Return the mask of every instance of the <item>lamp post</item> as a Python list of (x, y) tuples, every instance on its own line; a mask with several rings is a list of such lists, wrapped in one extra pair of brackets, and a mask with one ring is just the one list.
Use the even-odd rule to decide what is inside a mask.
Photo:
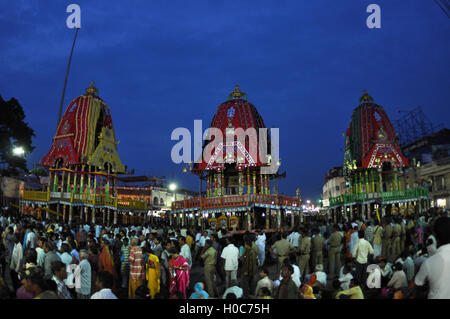
[(172, 194), (171, 199), (171, 204), (176, 201), (176, 194), (175, 192), (177, 188), (177, 185), (173, 182), (169, 184), (169, 189)]

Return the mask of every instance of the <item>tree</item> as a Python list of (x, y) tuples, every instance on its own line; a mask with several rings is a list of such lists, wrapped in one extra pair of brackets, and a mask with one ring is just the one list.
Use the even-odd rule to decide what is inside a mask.
[[(27, 171), (25, 156), (32, 152), (34, 148), (32, 144), (32, 137), (35, 136), (34, 130), (30, 128), (26, 122), (24, 122), (25, 114), (17, 99), (12, 98), (8, 101), (4, 101), (0, 94), (0, 162), (1, 164), (0, 175), (12, 176), (19, 174), (19, 169)], [(19, 156), (13, 154), (13, 147), (21, 147), (25, 150), (25, 155)], [(7, 167), (4, 166), (6, 163)]]

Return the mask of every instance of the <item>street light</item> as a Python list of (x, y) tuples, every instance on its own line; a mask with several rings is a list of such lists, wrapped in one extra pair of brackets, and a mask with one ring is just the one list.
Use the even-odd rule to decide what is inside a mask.
[(175, 183), (171, 183), (170, 185), (169, 183), (169, 189), (172, 193), (173, 197), (172, 195), (172, 203), (176, 200), (176, 196), (175, 191), (177, 189), (177, 185)]
[(23, 147), (17, 146), (15, 147), (14, 147), (12, 151), (15, 156), (23, 156), (25, 153), (25, 149), (24, 151)]

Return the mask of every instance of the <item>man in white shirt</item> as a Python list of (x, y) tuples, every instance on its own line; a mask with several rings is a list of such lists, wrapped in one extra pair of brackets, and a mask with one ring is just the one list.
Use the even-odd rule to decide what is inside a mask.
[(298, 250), (298, 244), (300, 235), (296, 229), (294, 229), (290, 234), (288, 237), (288, 241)]
[(323, 287), (327, 288), (327, 275), (323, 270), (323, 265), (321, 264), (317, 264), (315, 268), (315, 273), (317, 281), (321, 283)]
[(396, 263), (398, 262), (402, 264), (404, 270), (407, 278), (408, 283), (411, 282), (414, 277), (415, 271), (415, 267), (414, 262), (408, 253), (409, 252), (404, 251), (401, 255), (395, 262)]
[(222, 298), (225, 299), (229, 298), (228, 294), (234, 294), (236, 297), (236, 299), (239, 299), (243, 297), (243, 289), (238, 286), (238, 284), (237, 280), (232, 280), (230, 283), (230, 287), (226, 289), (224, 293)]
[(256, 287), (254, 296), (256, 296), (256, 298), (259, 294), (259, 290), (264, 287), (268, 288), (271, 294), (272, 294), (274, 285), (273, 281), (268, 277), (268, 271), (266, 268), (262, 268), (260, 272), (260, 276), (261, 278), (258, 282)]
[(423, 286), (427, 281), (430, 287), (428, 295), (428, 299), (450, 299), (450, 221), (450, 217), (439, 217), (434, 224), (434, 232), (436, 235), (438, 246), (436, 253), (423, 262), (415, 278), (415, 282), (416, 286)]
[(198, 229), (195, 236), (195, 245), (196, 245), (195, 249), (197, 253), (197, 250), (201, 250), (200, 247), (200, 246), (199, 242), (202, 235), (202, 233), (200, 229)]
[(119, 299), (114, 295), (111, 290), (113, 285), (113, 277), (109, 272), (105, 271), (100, 271), (97, 273), (96, 284), (99, 289), (99, 291), (93, 294), (90, 299)]
[(0, 224), (3, 229), (6, 228), (6, 220), (4, 216), (0, 216)]
[(226, 275), (226, 288), (230, 287), (228, 286), (231, 280), (235, 280), (237, 279), (237, 275), (239, 255), (239, 250), (233, 243), (231, 238), (227, 238), (226, 241), (227, 245), (223, 250), (221, 256), (221, 258), (225, 259), (225, 263), (224, 268)]
[(75, 286), (78, 299), (89, 299), (91, 291), (91, 268), (90, 264), (88, 260), (89, 255), (87, 250), (82, 249), (79, 254), (81, 262), (77, 267), (75, 273), (76, 278), (79, 278), (79, 287)]
[(20, 282), (18, 276), (19, 272), (22, 270), (23, 262), (23, 248), (19, 238), (17, 234), (15, 234), (14, 237), (14, 247), (11, 258), (10, 267), (11, 279), (13, 283), (13, 287), (15, 291), (16, 290), (20, 287)]
[(178, 239), (179, 246), (181, 247), (180, 255), (184, 257), (187, 261), (191, 270), (192, 267), (192, 260), (191, 251), (189, 246), (186, 242), (186, 240), (184, 236), (180, 236)]
[(353, 258), (355, 258), (355, 255), (353, 255), (353, 252), (357, 243), (358, 243), (359, 239), (358, 231), (357, 231), (358, 226), (356, 223), (352, 223), (353, 230), (357, 230), (355, 231), (353, 232), (350, 237), (350, 241), (348, 244), (349, 252), (351, 253)]
[(66, 285), (69, 284), (67, 283), (72, 281), (73, 274), (70, 267), (73, 261), (73, 257), (70, 253), (70, 248), (68, 244), (67, 243), (63, 243), (59, 251), (59, 255), (61, 260), (65, 265), (66, 263), (67, 278), (63, 280)]
[(373, 255), (374, 251), (371, 245), (368, 241), (363, 238), (365, 234), (363, 230), (358, 231), (359, 240), (353, 250), (352, 255), (356, 260), (356, 272), (355, 276), (359, 284), (366, 282), (366, 278), (367, 274), (366, 270), (368, 262), (368, 256), (369, 254)]
[(35, 249), (36, 247), (36, 235), (33, 230), (33, 229), (30, 228), (28, 235), (27, 233), (26, 244), (26, 248), (29, 249)]
[(368, 277), (366, 283), (368, 288), (371, 289), (380, 289), (381, 287), (381, 271), (380, 267), (376, 264), (372, 264), (367, 267)]
[(256, 240), (256, 244), (258, 248), (258, 263), (260, 267), (264, 265), (265, 259), (265, 254), (266, 236), (263, 229), (258, 233)]
[(343, 269), (343, 273), (342, 276), (339, 277), (340, 286), (342, 290), (346, 290), (350, 289), (350, 285), (352, 278), (353, 280), (353, 276), (351, 273), (351, 268), (347, 265), (345, 265)]
[(203, 249), (205, 245), (207, 239), (211, 239), (210, 238), (207, 232), (205, 230), (199, 240), (199, 244), (201, 249)]

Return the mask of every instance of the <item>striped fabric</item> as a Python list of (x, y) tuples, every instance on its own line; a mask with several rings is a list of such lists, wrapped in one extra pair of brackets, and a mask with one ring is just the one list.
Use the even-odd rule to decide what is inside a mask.
[(130, 280), (141, 280), (145, 279), (145, 266), (144, 261), (142, 257), (142, 250), (139, 246), (135, 246), (131, 249), (129, 258), (130, 264)]

